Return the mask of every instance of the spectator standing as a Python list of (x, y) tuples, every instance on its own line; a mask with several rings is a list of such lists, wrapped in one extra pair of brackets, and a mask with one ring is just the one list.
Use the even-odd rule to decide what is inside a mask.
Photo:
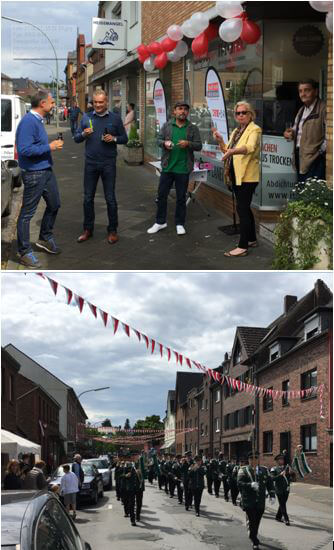
[(73, 106), (69, 108), (68, 114), (70, 122), (70, 125), (73, 139), (78, 127), (78, 120), (79, 114), (83, 114), (81, 110), (78, 106), (76, 102), (73, 102)]
[(70, 510), (72, 507), (73, 515), (73, 521), (76, 517), (76, 504), (77, 494), (79, 491), (79, 481), (77, 475), (72, 471), (70, 471), (70, 466), (67, 464), (63, 466), (64, 474), (61, 479), (61, 483), (60, 490), (64, 498), (64, 503), (66, 507), (68, 514), (70, 514)]
[(127, 113), (124, 122), (124, 127), (127, 133), (128, 136), (132, 125), (135, 121), (135, 104), (133, 103), (128, 103), (127, 106)]
[(43, 117), (53, 108), (54, 100), (48, 92), (39, 91), (31, 99), (32, 110), (23, 117), (18, 126), (16, 134), (16, 141), (19, 165), (21, 169), (24, 188), (22, 205), (17, 224), (18, 248), (20, 257), (19, 262), (29, 268), (41, 268), (40, 263), (33, 253), (30, 241), (30, 222), (42, 197), (46, 203), (46, 208), (41, 223), (39, 239), (36, 243), (37, 247), (51, 254), (58, 254), (62, 251), (57, 246), (53, 236), (53, 229), (60, 203), (57, 181), (52, 170), (53, 161), (50, 153), (63, 148), (63, 141), (58, 139), (48, 143), (48, 137), (44, 125)]
[(26, 475), (22, 483), (22, 489), (32, 489), (39, 490), (43, 489), (47, 486), (47, 482), (46, 478), (44, 474), (45, 462), (43, 461), (38, 461), (35, 465)]
[(14, 459), (9, 461), (6, 471), (4, 479), (4, 490), (11, 490), (20, 489), (22, 486), (22, 482), (20, 476), (20, 463)]
[(72, 465), (72, 472), (74, 472), (78, 479), (78, 485), (80, 489), (84, 480), (84, 473), (81, 464), (82, 458), (80, 454), (75, 454), (74, 459), (74, 461)]

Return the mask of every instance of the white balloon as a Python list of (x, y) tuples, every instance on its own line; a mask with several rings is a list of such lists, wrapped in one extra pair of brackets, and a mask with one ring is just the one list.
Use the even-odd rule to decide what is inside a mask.
[(151, 56), (145, 60), (143, 64), (144, 69), (149, 72), (151, 72), (153, 71), (155, 67), (154, 62), (154, 56)]
[(182, 31), (185, 36), (190, 38), (194, 38), (199, 34), (197, 29), (195, 29), (190, 21), (190, 18), (183, 23), (181, 27)]
[(239, 38), (242, 31), (243, 23), (241, 19), (230, 18), (232, 19), (227, 19), (220, 25), (219, 30), (219, 35), (222, 40), (226, 42), (233, 42)]
[(177, 62), (180, 61), (181, 57), (177, 55), (175, 49), (170, 52), (167, 53), (167, 58), (168, 56), (169, 61), (173, 62)]
[(332, 12), (333, 10), (333, 3), (329, 1), (310, 1), (309, 3), (314, 10), (321, 12)]
[(333, 33), (333, 12), (328, 12), (326, 16), (326, 26), (328, 30), (332, 35)]
[(185, 41), (180, 41), (175, 48), (174, 51), (179, 57), (184, 57), (188, 52), (188, 46)]
[(201, 12), (196, 12), (191, 16), (190, 21), (193, 28), (197, 30), (199, 34), (205, 30), (208, 27), (209, 23), (209, 19), (207, 15)]
[(177, 41), (181, 40), (183, 36), (183, 33), (181, 28), (179, 25), (173, 24), (175, 25), (171, 25), (167, 30), (167, 33), (168, 37), (172, 40)]
[(216, 9), (217, 13), (226, 19), (233, 18), (239, 15), (244, 11), (240, 2), (232, 1), (217, 1), (216, 4)]

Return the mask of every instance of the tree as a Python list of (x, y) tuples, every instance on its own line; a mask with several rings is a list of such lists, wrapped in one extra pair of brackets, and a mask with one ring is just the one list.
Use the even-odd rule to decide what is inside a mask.
[(110, 427), (112, 426), (111, 423), (110, 419), (107, 418), (101, 423), (102, 427)]
[(150, 415), (152, 416), (147, 416), (144, 421), (141, 419), (136, 422), (133, 428), (134, 429), (145, 429), (160, 430), (164, 431), (164, 425), (160, 418), (160, 415)]
[(131, 429), (130, 422), (128, 418), (127, 418), (124, 425), (124, 430), (128, 430)]

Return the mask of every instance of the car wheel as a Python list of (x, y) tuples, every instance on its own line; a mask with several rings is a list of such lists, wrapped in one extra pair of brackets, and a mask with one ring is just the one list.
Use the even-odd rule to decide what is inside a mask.
[(23, 181), (22, 180), (22, 176), (20, 173), (20, 175), (13, 179), (13, 186), (14, 188), (18, 188), (22, 186)]
[(95, 489), (93, 494), (91, 500), (93, 504), (97, 504), (98, 502), (98, 489)]

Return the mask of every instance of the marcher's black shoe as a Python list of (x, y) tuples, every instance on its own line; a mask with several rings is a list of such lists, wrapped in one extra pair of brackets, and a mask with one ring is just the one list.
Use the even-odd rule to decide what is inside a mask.
[(185, 507), (186, 511), (189, 511), (189, 507)]
[(259, 545), (257, 544), (253, 544), (253, 550), (259, 550)]
[(196, 512), (196, 516), (199, 517), (200, 517), (200, 513), (198, 512)]
[(275, 521), (282, 522), (282, 519), (276, 517), (275, 519), (277, 520)]
[(290, 526), (290, 523), (288, 519), (286, 522), (285, 520), (285, 525), (288, 526)]
[(131, 523), (132, 526), (136, 526), (136, 522), (134, 521), (132, 522)]
[(127, 514), (125, 514), (124, 517), (127, 518), (130, 516)]

